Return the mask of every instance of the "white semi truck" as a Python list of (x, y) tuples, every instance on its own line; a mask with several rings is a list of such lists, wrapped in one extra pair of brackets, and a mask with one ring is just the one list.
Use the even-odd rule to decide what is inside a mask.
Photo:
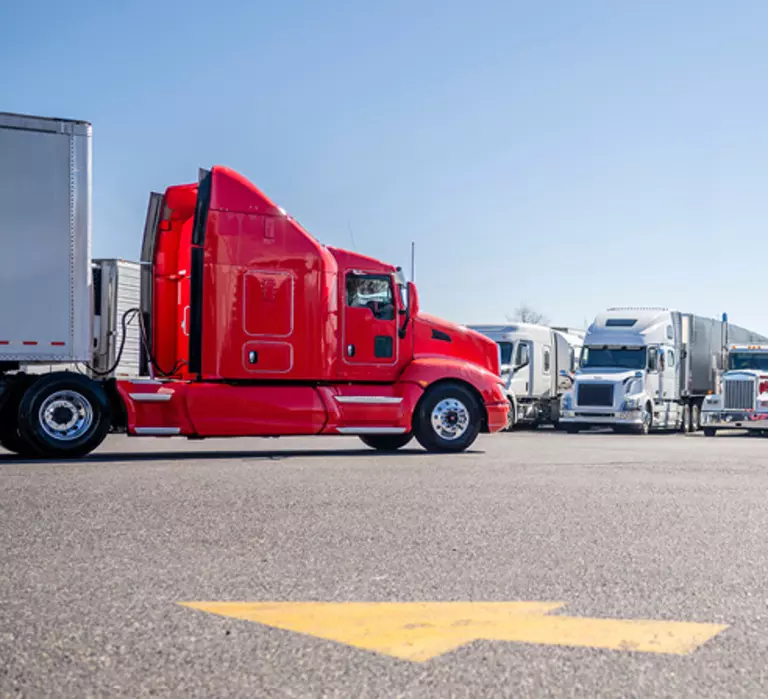
[(725, 315), (721, 321), (663, 308), (610, 308), (598, 316), (586, 333), (580, 366), (575, 375), (573, 387), (562, 397), (560, 423), (569, 433), (600, 426), (646, 434), (654, 429), (679, 429), (686, 432), (698, 430), (701, 422), (701, 409), (706, 397), (715, 390), (719, 371), (723, 369), (728, 341), (751, 343), (768, 341), (756, 333), (729, 324)]
[(768, 433), (768, 344), (733, 344), (728, 347), (727, 368), (720, 378), (719, 389), (711, 395), (706, 396), (702, 408), (702, 426), (705, 435), (714, 437), (719, 430), (746, 430), (753, 432)]
[(582, 331), (566, 328), (553, 328), (541, 325), (522, 323), (511, 323), (502, 325), (474, 325), (469, 327), (484, 334), (498, 344), (500, 352), (501, 373), (511, 407), (508, 430), (521, 423), (536, 426), (547, 424), (557, 424), (560, 412), (559, 404), (561, 396), (570, 387), (571, 381), (569, 377), (577, 368), (584, 335)]

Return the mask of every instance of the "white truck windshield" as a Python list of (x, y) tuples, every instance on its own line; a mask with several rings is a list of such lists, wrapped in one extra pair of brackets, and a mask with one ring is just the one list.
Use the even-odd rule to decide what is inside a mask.
[(507, 365), (511, 364), (514, 344), (515, 343), (502, 341), (498, 343), (500, 350), (500, 361), (502, 365)]
[(582, 368), (620, 368), (640, 370), (646, 368), (646, 348), (614, 348), (593, 346), (583, 348), (580, 364)]

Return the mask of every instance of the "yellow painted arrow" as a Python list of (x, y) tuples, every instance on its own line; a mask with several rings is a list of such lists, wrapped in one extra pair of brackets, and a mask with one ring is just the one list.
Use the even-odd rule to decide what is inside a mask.
[(489, 640), (683, 655), (690, 653), (725, 629), (727, 625), (674, 621), (608, 619), (546, 615), (566, 604), (561, 602), (419, 602), (397, 603), (251, 602), (182, 602), (184, 606), (219, 615), (256, 622), (267, 626), (313, 636), (414, 662), (423, 662), (476, 640)]

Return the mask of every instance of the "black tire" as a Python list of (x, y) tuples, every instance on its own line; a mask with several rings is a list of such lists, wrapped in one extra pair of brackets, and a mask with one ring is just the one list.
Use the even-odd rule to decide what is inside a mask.
[(433, 387), (423, 396), (417, 408), (413, 424), (415, 436), (422, 447), (431, 452), (461, 452), (470, 447), (480, 433), (482, 417), (482, 408), (472, 391), (459, 383), (447, 382)]
[(8, 451), (25, 458), (30, 458), (35, 457), (36, 453), (32, 446), (22, 438), (15, 424), (15, 415), (13, 423), (3, 423), (0, 427), (0, 445)]
[(653, 423), (653, 417), (652, 408), (650, 404), (646, 404), (643, 414), (643, 421), (641, 425), (636, 428), (636, 433), (642, 435), (647, 435), (650, 433)]
[(378, 451), (393, 452), (403, 447), (413, 439), (413, 433), (406, 434), (386, 435), (362, 435), (360, 438), (364, 444)]
[(715, 437), (717, 433), (717, 430), (712, 428), (704, 428), (703, 430), (704, 436), (709, 437)]
[(697, 432), (701, 430), (701, 406), (697, 403), (693, 403), (691, 411), (692, 416), (691, 419), (691, 432), (693, 433)]
[(102, 385), (84, 376), (72, 373), (54, 373), (40, 378), (27, 389), (20, 403), (18, 411), (18, 425), (21, 438), (29, 444), (37, 456), (45, 458), (75, 459), (87, 455), (101, 444), (109, 432), (111, 420), (111, 413), (108, 397)]
[(504, 431), (511, 432), (516, 428), (517, 422), (516, 406), (514, 400), (509, 400), (510, 408), (508, 416), (507, 426), (504, 429)]
[(683, 411), (680, 428), (680, 431), (685, 434), (691, 432), (691, 408), (690, 404), (686, 403), (683, 407)]

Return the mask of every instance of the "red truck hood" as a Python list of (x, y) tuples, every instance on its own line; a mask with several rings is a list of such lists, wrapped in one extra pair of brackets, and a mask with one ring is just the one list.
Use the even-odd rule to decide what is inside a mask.
[(498, 346), (494, 341), (482, 334), (465, 327), (425, 314), (419, 313), (416, 318), (414, 332), (414, 356), (446, 356), (472, 363), (498, 376), (500, 371)]

